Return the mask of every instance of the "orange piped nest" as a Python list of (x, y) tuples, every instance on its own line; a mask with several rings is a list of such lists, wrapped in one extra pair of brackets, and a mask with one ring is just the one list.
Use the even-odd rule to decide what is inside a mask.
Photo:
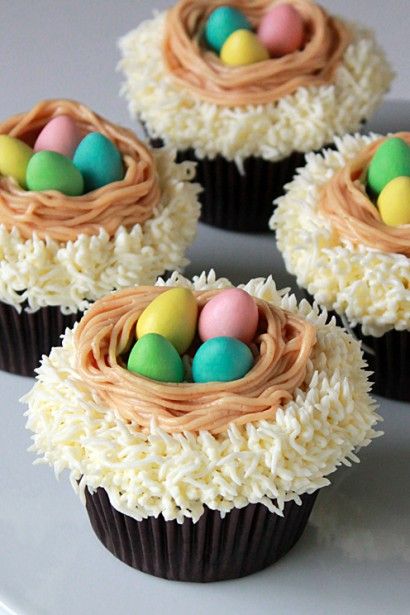
[[(349, 31), (341, 21), (326, 14), (324, 10), (310, 0), (287, 0), (302, 16), (305, 26), (305, 46), (300, 50), (277, 59), (270, 59), (250, 65), (235, 68), (224, 65), (217, 55), (205, 48), (202, 38), (205, 23), (211, 12), (221, 5), (226, 5), (226, 0), (181, 0), (168, 12), (163, 47), (163, 55), (166, 67), (180, 86), (199, 96), (202, 100), (219, 105), (228, 106), (258, 105), (274, 102), (301, 87), (324, 85), (331, 82), (345, 50), (351, 39)], [(229, 5), (242, 11), (253, 25), (257, 26), (266, 12), (279, 2), (270, 0), (230, 0)]]
[(81, 196), (70, 197), (53, 190), (39, 192), (25, 191), (10, 178), (0, 177), (0, 222), (9, 230), (16, 227), (24, 239), (31, 238), (34, 232), (41, 239), (48, 237), (60, 242), (75, 241), (80, 234), (97, 235), (103, 227), (111, 237), (120, 226), (131, 227), (137, 224), (141, 224), (151, 217), (160, 200), (160, 191), (155, 162), (151, 153), (136, 137), (132, 132), (112, 123), (98, 115), (84, 105), (68, 100), (49, 100), (38, 103), (30, 112), (17, 115), (0, 124), (0, 134), (6, 134), (18, 138), (32, 145), (37, 135), (48, 121), (58, 115), (68, 115), (75, 121), (83, 136), (90, 132), (100, 132), (110, 139), (118, 148), (122, 156), (125, 169), (124, 178)]
[(350, 161), (327, 182), (321, 191), (318, 207), (321, 212), (330, 220), (332, 225), (340, 235), (356, 244), (363, 244), (385, 252), (402, 254), (410, 258), (410, 224), (393, 227), (386, 225), (381, 219), (378, 209), (369, 198), (365, 191), (364, 176), (370, 162), (378, 147), (386, 140), (392, 136), (398, 137), (410, 144), (410, 132), (402, 132), (386, 137), (380, 138), (363, 149), (358, 157)]
[[(81, 377), (92, 389), (105, 406), (113, 409), (126, 421), (142, 429), (148, 429), (153, 418), (160, 427), (170, 433), (206, 430), (214, 434), (225, 432), (230, 422), (239, 425), (264, 419), (273, 419), (278, 408), (292, 399), (294, 392), (304, 382), (308, 361), (316, 339), (315, 328), (303, 319), (260, 300), (256, 299), (259, 311), (261, 331), (256, 339), (254, 348), (255, 364), (245, 377), (231, 382), (215, 382), (203, 384), (189, 383), (175, 384), (158, 382), (129, 372), (119, 357), (128, 350), (135, 339), (135, 327), (140, 314), (151, 301), (170, 288), (140, 287), (118, 292), (98, 300), (82, 319), (75, 332), (76, 366)], [(199, 309), (220, 291), (195, 292)]]

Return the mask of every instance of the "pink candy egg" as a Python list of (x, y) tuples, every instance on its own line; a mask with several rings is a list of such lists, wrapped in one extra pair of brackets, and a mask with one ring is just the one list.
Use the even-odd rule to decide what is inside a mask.
[(221, 292), (217, 294), (205, 305), (200, 314), (198, 324), (199, 337), (203, 341), (216, 337), (225, 336), (237, 338), (246, 344), (250, 343), (255, 336), (259, 318), (257, 305), (255, 301), (246, 291), (237, 288), (233, 288)]
[(66, 115), (61, 115), (55, 117), (48, 122), (39, 134), (34, 145), (34, 151), (48, 150), (59, 153), (71, 159), (81, 139), (81, 135), (77, 126), (73, 119)]
[(302, 47), (304, 40), (304, 25), (302, 17), (296, 9), (290, 4), (278, 4), (267, 13), (261, 21), (256, 35), (269, 51), (272, 57), (279, 57), (294, 52)]

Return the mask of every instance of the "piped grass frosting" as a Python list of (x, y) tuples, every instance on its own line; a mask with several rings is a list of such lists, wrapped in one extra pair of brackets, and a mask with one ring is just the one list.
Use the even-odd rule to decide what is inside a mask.
[[(200, 519), (205, 506), (224, 515), (234, 508), (241, 508), (250, 503), (263, 503), (270, 511), (282, 514), (285, 502), (291, 500), (300, 503), (300, 496), (329, 484), (328, 475), (340, 465), (357, 461), (356, 448), (367, 445), (378, 434), (375, 428), (378, 418), (374, 403), (369, 396), (369, 385), (359, 345), (332, 321), (326, 324), (327, 316), (303, 301), (298, 305), (295, 296), (277, 290), (272, 278), (252, 280), (242, 288), (258, 299), (305, 321), (315, 330), (316, 342), (309, 354), (303, 381), (292, 393), (292, 397), (278, 407), (274, 417), (240, 424), (231, 423), (220, 433), (212, 433), (206, 429), (171, 433), (158, 425), (154, 415), (146, 428), (125, 420), (109, 402), (104, 402), (90, 382), (78, 369), (75, 337), (77, 328), (66, 331), (61, 348), (54, 348), (39, 368), (36, 384), (24, 400), (29, 405), (27, 426), (34, 434), (31, 450), (37, 454), (39, 462), (51, 464), (58, 476), (64, 469), (69, 471), (72, 484), (83, 498), (86, 487), (92, 492), (100, 486), (105, 490), (114, 508), (138, 520), (161, 514), (167, 520)], [(202, 292), (232, 286), (227, 279), (217, 279), (211, 271), (196, 278), (191, 282), (175, 272), (167, 282), (159, 281), (160, 286), (180, 286)], [(193, 395), (198, 385), (192, 384)]]
[(201, 187), (191, 182), (195, 174), (194, 165), (188, 162), (176, 164), (174, 152), (165, 149), (150, 151), (132, 132), (113, 124), (79, 103), (66, 100), (50, 100), (39, 103), (28, 112), (11, 117), (0, 125), (0, 132), (32, 143), (47, 122), (63, 114), (75, 120), (82, 135), (96, 130), (114, 142), (121, 153), (125, 169), (124, 178), (80, 196), (70, 197), (55, 190), (37, 191), (24, 190), (11, 177), (0, 177), (0, 299), (20, 311), (22, 306), (31, 311), (47, 306), (60, 306), (65, 314), (83, 310), (94, 300), (115, 288), (121, 288), (138, 283), (150, 283), (166, 270), (173, 270), (186, 266), (185, 249), (193, 240), (199, 215), (198, 193)]
[(408, 254), (408, 225), (388, 226), (381, 220), (378, 210), (366, 193), (364, 177), (370, 159), (378, 147), (386, 138), (379, 135), (362, 136), (358, 135), (336, 139), (336, 151), (326, 150), (319, 154), (307, 154), (305, 167), (299, 170), (293, 181), (288, 185), (286, 194), (277, 200), (277, 208), (271, 220), (271, 228), (275, 229), (278, 245), (284, 257), (287, 269), (297, 277), (297, 282), (327, 308), (346, 316), (351, 326), (361, 325), (363, 334), (378, 337), (391, 330), (404, 331), (409, 330), (410, 316), (410, 262)]
[[(174, 38), (169, 31), (169, 21), (174, 22), (174, 13), (164, 12), (141, 24), (120, 40), (122, 59), (119, 66), (125, 76), (122, 93), (128, 101), (131, 115), (142, 120), (153, 138), (159, 138), (180, 150), (193, 148), (198, 158), (213, 158), (219, 154), (241, 166), (245, 158), (254, 156), (273, 161), (282, 160), (294, 151), (305, 152), (319, 148), (332, 141), (334, 135), (357, 130), (363, 120), (371, 115), (388, 89), (393, 76), (390, 68), (372, 33), (355, 25), (337, 21), (344, 33), (342, 49), (322, 83), (300, 81), (295, 67), (292, 74), (297, 87), (283, 92), (277, 98), (274, 84), (262, 89), (264, 100), (258, 100), (257, 81), (249, 84), (248, 98), (243, 102), (240, 89), (230, 88), (227, 104), (221, 98), (216, 105), (180, 82), (190, 74), (190, 67), (181, 51), (180, 39), (185, 40), (187, 35), (181, 22)], [(215, 82), (213, 64), (199, 54), (199, 43), (194, 37), (189, 52), (197, 57), (192, 69), (200, 62), (207, 64), (200, 76), (190, 75), (190, 80), (198, 90), (209, 73)], [(219, 78), (227, 88), (239, 70), (226, 67)], [(276, 65), (272, 59), (260, 63), (260, 69), (270, 74), (266, 66)], [(251, 10), (253, 18), (264, 9), (259, 1)], [(257, 64), (243, 69), (254, 75)], [(198, 28), (198, 21), (189, 21), (189, 28)], [(209, 3), (198, 3), (199, 11), (206, 5), (209, 12)], [(194, 12), (197, 8), (194, 1), (188, 8)], [(279, 60), (280, 65), (291, 60), (285, 57)], [(206, 86), (205, 90), (211, 95), (214, 88)], [(180, 60), (174, 59), (175, 49)], [(167, 61), (164, 55), (164, 43), (166, 47)], [(255, 101), (250, 94), (254, 91)], [(326, 21), (325, 31), (330, 22)]]

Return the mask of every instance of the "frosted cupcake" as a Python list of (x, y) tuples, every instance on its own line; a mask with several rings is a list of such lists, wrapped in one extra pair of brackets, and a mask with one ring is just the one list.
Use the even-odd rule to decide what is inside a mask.
[[(134, 347), (136, 330), (159, 297), (163, 301), (170, 287), (184, 288), (197, 306), (200, 337), (205, 338), (201, 324), (203, 315), (231, 284), (210, 272), (190, 281), (175, 273), (166, 283), (120, 291), (97, 301), (73, 330), (66, 330), (61, 347), (54, 348), (38, 370), (37, 382), (24, 401), (29, 405), (27, 427), (34, 433), (32, 449), (40, 460), (53, 466), (57, 474), (67, 469), (72, 484), (86, 506), (94, 531), (105, 546), (120, 559), (143, 572), (174, 580), (213, 581), (244, 576), (268, 566), (288, 552), (302, 534), (318, 491), (330, 483), (328, 477), (338, 466), (356, 461), (356, 448), (367, 445), (377, 435), (375, 405), (369, 396), (369, 385), (359, 344), (304, 300), (298, 305), (294, 296), (277, 291), (272, 278), (251, 280), (241, 293), (256, 305), (256, 332), (246, 346), (254, 359), (242, 377), (221, 382), (224, 367), (218, 368), (213, 381), (199, 379), (197, 356), (211, 338), (199, 345), (197, 337), (184, 354), (185, 373), (179, 383), (161, 382), (128, 369), (135, 358), (133, 349), (151, 334), (143, 335)], [(164, 361), (150, 362), (149, 368), (163, 368)], [(222, 357), (215, 357), (211, 369)], [(220, 324), (225, 318), (214, 318)]]
[[(204, 31), (210, 15), (226, 3), (222, 0), (180, 0), (173, 8), (144, 22), (119, 41), (122, 55), (120, 66), (126, 77), (122, 92), (128, 101), (131, 115), (141, 121), (153, 142), (165, 142), (178, 150), (178, 159), (197, 161), (198, 180), (205, 188), (201, 196), (203, 221), (223, 228), (245, 231), (267, 230), (273, 199), (281, 194), (283, 185), (290, 181), (296, 168), (303, 163), (305, 152), (316, 150), (333, 141), (333, 135), (357, 130), (374, 112), (391, 82), (392, 74), (383, 54), (369, 31), (331, 16), (310, 0), (290, 0), (289, 4), (303, 21), (303, 39), (300, 49), (282, 56), (240, 66), (227, 66), (204, 42)], [(228, 2), (229, 7), (241, 11), (250, 28), (257, 30), (267, 15), (281, 3), (263, 0), (250, 3), (245, 0)]]
[[(75, 122), (80, 138), (91, 132), (99, 132), (119, 150), (123, 167), (123, 178), (78, 196), (68, 196), (56, 190), (26, 190), (13, 177), (3, 174), (0, 179), (0, 319), (3, 333), (0, 357), (0, 368), (17, 374), (32, 375), (43, 353), (48, 353), (67, 326), (71, 326), (94, 300), (112, 290), (140, 283), (153, 283), (159, 274), (182, 267), (187, 263), (184, 252), (194, 238), (199, 211), (198, 196), (199, 186), (190, 182), (194, 175), (192, 163), (177, 164), (173, 154), (164, 149), (152, 151), (139, 141), (133, 133), (110, 122), (79, 103), (65, 100), (42, 101), (28, 112), (10, 118), (0, 125), (0, 133), (23, 141), (27, 150), (34, 145), (42, 129), (54, 118), (63, 117)], [(6, 164), (3, 155), (0, 166)]]
[[(345, 326), (354, 336), (362, 340), (366, 359), (374, 375), (376, 393), (398, 400), (410, 400), (409, 374), (410, 362), (410, 210), (405, 219), (389, 219), (390, 214), (410, 208), (410, 133), (400, 133), (389, 137), (370, 136), (346, 136), (336, 141), (337, 151), (326, 150), (319, 154), (308, 154), (306, 168), (301, 169), (287, 188), (287, 194), (277, 201), (277, 208), (271, 221), (271, 227), (276, 230), (278, 246), (283, 255), (288, 271), (296, 275), (299, 286), (306, 290), (321, 305), (337, 313)], [(389, 171), (397, 163), (398, 183), (395, 173), (379, 186), (374, 182), (372, 169)], [(384, 161), (379, 154), (393, 143), (395, 152), (388, 151)], [(402, 185), (407, 186), (407, 199), (400, 191)], [(400, 155), (397, 159), (397, 142)], [(400, 190), (393, 193), (398, 184)]]

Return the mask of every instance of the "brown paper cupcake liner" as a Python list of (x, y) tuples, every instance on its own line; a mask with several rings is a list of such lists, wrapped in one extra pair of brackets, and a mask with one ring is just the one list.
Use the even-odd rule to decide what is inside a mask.
[(2, 333), (2, 339), (0, 349), (0, 369), (15, 374), (26, 376), (34, 376), (34, 370), (38, 365), (43, 354), (48, 354), (53, 346), (60, 345), (60, 337), (67, 327), (72, 327), (75, 322), (81, 318), (83, 312), (67, 315), (63, 315), (59, 307), (50, 306), (41, 308), (35, 312), (31, 313), (24, 311), (18, 313), (14, 306), (0, 302), (0, 325)]
[(261, 570), (277, 561), (291, 549), (301, 536), (309, 518), (317, 493), (303, 495), (301, 506), (292, 501), (285, 503), (284, 517), (271, 513), (263, 504), (251, 504), (241, 509), (235, 509), (222, 518), (219, 512), (206, 508), (197, 524), (186, 518), (181, 525), (174, 521), (165, 521), (161, 514), (158, 518), (151, 517), (141, 521), (137, 521), (113, 508), (104, 489), (100, 488), (92, 494), (86, 489), (86, 505), (91, 524), (97, 536), (105, 547), (120, 560), (138, 570), (155, 576), (177, 581), (212, 582), (242, 577)]
[[(370, 377), (373, 386), (372, 390), (374, 394), (398, 401), (410, 401), (410, 331), (404, 331), (390, 330), (380, 337), (364, 336), (360, 326), (350, 327), (346, 318), (342, 318), (335, 311), (329, 311), (329, 316), (334, 316), (339, 326), (343, 327), (356, 339), (361, 342), (364, 357), (372, 373)], [(311, 303), (315, 300), (308, 292), (304, 291), (306, 297)]]
[[(212, 159), (208, 158), (197, 159), (193, 148), (177, 152), (177, 162), (188, 161), (197, 162), (195, 181), (199, 182), (205, 190), (199, 195), (201, 206), (201, 212), (200, 221), (219, 228), (241, 232), (269, 232), (269, 220), (273, 212), (273, 200), (283, 194), (283, 188), (285, 184), (291, 181), (297, 168), (304, 165), (305, 154), (300, 152), (294, 152), (289, 156), (279, 161), (273, 162), (255, 157), (249, 157), (244, 160), (244, 174), (240, 173), (235, 162), (226, 160), (223, 156), (219, 155)], [(164, 143), (160, 138), (151, 138), (144, 124), (142, 125), (152, 147), (162, 147)]]

